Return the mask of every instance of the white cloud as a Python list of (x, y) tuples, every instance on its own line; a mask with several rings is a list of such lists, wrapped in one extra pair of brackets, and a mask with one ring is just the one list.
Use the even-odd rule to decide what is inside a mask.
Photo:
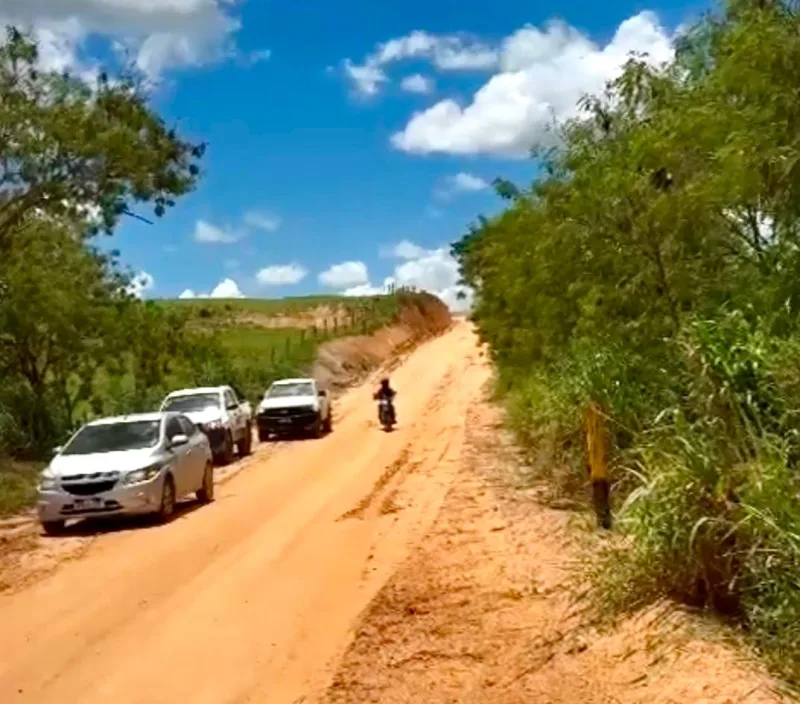
[(405, 36), (394, 39), (378, 46), (375, 52), (367, 57), (366, 63), (372, 62), (383, 65), (410, 59), (429, 59), (438, 69), (455, 71), (464, 70), (484, 70), (494, 68), (498, 59), (497, 52), (490, 47), (464, 35), (453, 34), (449, 35), (436, 35), (421, 31), (415, 31)]
[(474, 192), (489, 189), (489, 183), (483, 179), (470, 173), (460, 172), (451, 178), (451, 184), (454, 190), (464, 192)]
[(601, 93), (607, 82), (615, 77), (632, 52), (646, 52), (649, 61), (659, 64), (673, 58), (672, 38), (652, 13), (644, 12), (623, 21), (607, 46), (601, 47), (574, 29), (561, 22), (551, 22), (542, 30), (527, 25), (504, 41), (499, 55), (500, 70), (476, 92), (469, 104), (463, 106), (453, 99), (442, 100), (423, 112), (416, 113), (403, 130), (392, 136), (392, 144), (398, 149), (416, 154), (444, 153), (464, 155), (487, 154), (514, 157), (526, 157), (531, 147), (545, 139), (551, 125), (577, 115), (577, 103), (583, 95)]
[(241, 22), (232, 14), (233, 0), (0, 0), (0, 15), (5, 21), (35, 28), (38, 34), (50, 32), (45, 43), (48, 47), (48, 62), (54, 66), (60, 63), (66, 68), (73, 69), (78, 66), (78, 55), (89, 35), (104, 37), (115, 47), (124, 47), (132, 53), (138, 67), (155, 81), (168, 69), (204, 65), (235, 54), (234, 39)]
[(248, 211), (244, 217), (244, 222), (246, 226), (256, 229), (260, 229), (269, 232), (273, 232), (279, 229), (282, 220), (276, 215), (269, 213), (257, 211)]
[(155, 281), (152, 275), (145, 271), (141, 271), (132, 278), (126, 290), (128, 294), (140, 299), (144, 297), (145, 293), (153, 289), (155, 284)]
[(457, 174), (446, 178), (443, 183), (434, 190), (434, 196), (443, 201), (447, 201), (458, 195), (468, 193), (475, 193), (487, 190), (490, 185), (487, 181), (473, 174), (465, 172), (461, 172)]
[(470, 47), (465, 47), (457, 42), (440, 46), (435, 56), (435, 64), (440, 70), (459, 71), (473, 71), (490, 70), (496, 66), (498, 58), (496, 51), (481, 45), (474, 45)]
[[(68, 72), (80, 75), (85, 78), (91, 78), (93, 73), (80, 56), (80, 47), (86, 35), (84, 28), (75, 18), (56, 21), (41, 22), (33, 28), (39, 51), (39, 64), (42, 69), (56, 71), (60, 73)], [(4, 14), (0, 8), (0, 15)]]
[(401, 88), (406, 92), (418, 94), (430, 94), (435, 89), (435, 82), (433, 79), (426, 77), (421, 74), (413, 74), (404, 78), (401, 83)]
[(368, 271), (366, 265), (360, 261), (348, 261), (333, 266), (318, 275), (318, 281), (322, 284), (329, 287), (338, 289), (345, 288), (351, 288), (368, 284), (369, 280)]
[(388, 287), (386, 284), (382, 287), (375, 287), (368, 283), (351, 287), (342, 291), (342, 295), (348, 297), (365, 297), (379, 295), (388, 293)]
[(237, 284), (234, 280), (227, 278), (220, 282), (212, 291), (209, 297), (212, 298), (244, 298), (244, 294), (240, 290)]
[(232, 279), (226, 278), (219, 283), (209, 294), (202, 293), (198, 294), (191, 289), (186, 289), (180, 294), (179, 299), (192, 299), (196, 298), (200, 299), (207, 298), (224, 299), (243, 298), (245, 297), (239, 288), (238, 284)]
[(256, 275), (258, 282), (263, 285), (268, 286), (293, 285), (298, 283), (306, 277), (308, 272), (304, 267), (296, 264), (289, 264), (287, 265), (274, 265), (263, 268)]
[[(343, 62), (344, 72), (354, 85), (356, 91), (368, 97), (378, 93), (382, 84), (389, 81), (385, 69), (388, 65), (406, 60), (428, 60), (441, 71), (468, 71), (492, 69), (497, 65), (499, 57), (497, 51), (469, 37), (461, 35), (436, 35), (421, 31), (414, 31), (407, 35), (390, 40), (380, 45), (359, 64), (347, 59)], [(420, 87), (419, 79), (411, 81)]]
[(197, 242), (208, 244), (229, 244), (237, 242), (241, 238), (241, 234), (233, 231), (227, 228), (224, 229), (213, 225), (203, 220), (198, 220), (195, 225), (194, 238)]
[(423, 248), (407, 240), (403, 240), (393, 247), (392, 251), (392, 255), (400, 259), (416, 259), (425, 254), (426, 250)]
[[(393, 274), (385, 279), (381, 286), (374, 286), (368, 282), (345, 289), (342, 293), (347, 296), (366, 296), (387, 293), (391, 285), (398, 287), (408, 287), (429, 292), (439, 297), (454, 311), (466, 311), (471, 304), (472, 292), (459, 284), (460, 274), (458, 264), (446, 246), (430, 250), (423, 248), (406, 239), (388, 250), (396, 258), (402, 260), (394, 269)], [(462, 299), (458, 296), (463, 292), (467, 299)]]
[(350, 59), (344, 61), (344, 69), (347, 76), (353, 83), (357, 93), (367, 96), (372, 96), (378, 93), (381, 84), (387, 82), (388, 78), (382, 68), (376, 65), (371, 64), (357, 65), (352, 63)]
[(277, 216), (269, 213), (257, 211), (249, 211), (243, 217), (242, 224), (235, 228), (229, 226), (221, 227), (212, 224), (205, 220), (200, 219), (195, 223), (194, 237), (195, 241), (205, 244), (233, 244), (243, 239), (249, 234), (248, 230), (258, 229), (269, 232), (275, 232), (281, 226), (281, 219)]
[(458, 264), (446, 246), (432, 250), (425, 251), (416, 258), (408, 260), (396, 267), (393, 276), (396, 286), (401, 287), (411, 287), (432, 293), (440, 298), (453, 310), (464, 310), (468, 307), (469, 301), (459, 300), (458, 293), (466, 289), (459, 285), (460, 275)]

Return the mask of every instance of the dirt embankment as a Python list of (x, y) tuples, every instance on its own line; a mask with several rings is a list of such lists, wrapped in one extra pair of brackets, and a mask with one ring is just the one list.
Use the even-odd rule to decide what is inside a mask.
[(318, 351), (312, 374), (323, 386), (334, 390), (348, 387), (364, 379), (369, 372), (392, 359), (398, 364), (402, 356), (422, 342), (446, 331), (452, 324), (452, 316), (446, 305), (435, 296), (425, 293), (416, 293), (403, 296), (397, 322), (368, 335), (339, 338), (323, 344)]

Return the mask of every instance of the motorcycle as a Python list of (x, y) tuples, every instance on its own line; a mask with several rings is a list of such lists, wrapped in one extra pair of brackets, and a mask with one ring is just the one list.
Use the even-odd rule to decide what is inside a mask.
[(387, 399), (379, 399), (379, 420), (385, 432), (391, 432), (396, 421), (394, 411), (391, 400)]

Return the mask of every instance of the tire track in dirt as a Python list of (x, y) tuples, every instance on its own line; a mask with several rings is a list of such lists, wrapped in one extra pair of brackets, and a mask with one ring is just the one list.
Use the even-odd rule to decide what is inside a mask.
[[(399, 487), (406, 475), (420, 467), (424, 462), (423, 458), (430, 450), (409, 444), (404, 447), (395, 461), (388, 465), (368, 494), (363, 497), (355, 506), (340, 516), (338, 520), (363, 519), (371, 507), (379, 501), (381, 501), (380, 515), (385, 515), (400, 510), (395, 501), (399, 491)], [(455, 372), (451, 369), (436, 387), (419, 420), (415, 421), (414, 426), (424, 424), (424, 419), (440, 410), (446, 402), (445, 395), (452, 384)], [(445, 443), (435, 461), (439, 462), (448, 451), (449, 443)], [(437, 446), (442, 442), (437, 439)], [(411, 459), (415, 454), (417, 459)]]
[(369, 508), (380, 496), (389, 483), (401, 472), (408, 466), (410, 453), (410, 448), (406, 446), (401, 453), (400, 457), (387, 467), (368, 494), (363, 497), (356, 506), (345, 513), (337, 520), (363, 519)]

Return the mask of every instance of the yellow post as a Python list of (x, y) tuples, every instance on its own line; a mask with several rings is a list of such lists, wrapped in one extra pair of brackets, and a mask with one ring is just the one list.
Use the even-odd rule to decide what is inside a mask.
[(611, 527), (611, 515), (609, 498), (610, 494), (607, 466), (609, 444), (604, 415), (596, 403), (591, 402), (587, 409), (585, 421), (586, 432), (587, 450), (592, 487), (593, 503), (599, 525), (607, 529)]

